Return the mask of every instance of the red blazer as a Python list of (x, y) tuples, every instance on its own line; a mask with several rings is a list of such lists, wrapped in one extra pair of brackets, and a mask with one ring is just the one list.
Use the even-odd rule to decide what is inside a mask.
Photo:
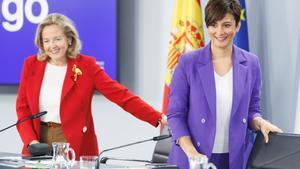
[[(61, 99), (60, 114), (62, 129), (67, 140), (75, 151), (77, 159), (82, 155), (98, 155), (98, 147), (97, 138), (95, 132), (91, 109), (91, 104), (94, 91), (96, 90), (102, 94), (111, 101), (117, 104), (125, 110), (140, 119), (149, 123), (154, 126), (158, 126), (158, 122), (161, 117), (161, 114), (139, 98), (128, 91), (128, 89), (110, 78), (96, 63), (94, 58), (80, 54), (77, 59), (68, 59), (67, 70), (62, 90)], [(18, 120), (22, 119), (32, 114), (39, 112), (39, 100), (40, 90), (45, 69), (46, 61), (38, 61), (36, 56), (31, 56), (26, 59), (24, 64), (16, 103), (16, 107)], [(18, 131), (24, 144), (22, 154), (28, 155), (26, 147), (33, 140), (40, 140), (40, 120), (39, 118), (32, 121), (27, 121), (17, 126)], [(82, 71), (82, 75), (78, 75), (77, 80), (73, 79), (75, 74), (71, 68), (75, 65)]]

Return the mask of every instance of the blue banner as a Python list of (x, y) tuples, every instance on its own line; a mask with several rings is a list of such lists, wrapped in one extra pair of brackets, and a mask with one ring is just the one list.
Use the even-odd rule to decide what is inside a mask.
[(0, 31), (1, 43), (0, 47), (1, 55), (0, 70), (1, 74), (0, 79), (0, 84), (18, 84), (24, 59), (28, 56), (37, 53), (38, 51), (34, 44), (35, 31), (38, 23), (42, 21), (49, 13), (53, 13), (55, 12), (64, 14), (74, 21), (75, 25), (78, 30), (80, 38), (82, 42), (82, 53), (96, 57), (97, 61), (113, 79), (116, 79), (116, 64), (117, 66), (116, 49), (117, 40), (116, 33), (116, 22), (117, 18), (116, 14), (116, 0), (2, 0), (0, 3), (1, 8), (0, 13)]

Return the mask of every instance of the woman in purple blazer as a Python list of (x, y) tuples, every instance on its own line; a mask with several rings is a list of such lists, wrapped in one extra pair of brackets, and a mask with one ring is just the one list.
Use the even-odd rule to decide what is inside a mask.
[(205, 9), (205, 20), (211, 41), (207, 46), (201, 49), (182, 55), (175, 71), (173, 77), (170, 87), (171, 91), (169, 96), (168, 121), (173, 136), (173, 142), (171, 151), (169, 157), (169, 163), (178, 165), (180, 169), (189, 169), (188, 157), (205, 156), (220, 169), (245, 169), (247, 160), (252, 147), (251, 136), (247, 129), (256, 131), (259, 130), (264, 134), (266, 142), (268, 142), (268, 132), (282, 132), (279, 128), (273, 125), (261, 117), (260, 110), (261, 76), (259, 61), (258, 57), (233, 45), (233, 41), (235, 34), (239, 31), (240, 25), (241, 6), (237, 0), (210, 0)]

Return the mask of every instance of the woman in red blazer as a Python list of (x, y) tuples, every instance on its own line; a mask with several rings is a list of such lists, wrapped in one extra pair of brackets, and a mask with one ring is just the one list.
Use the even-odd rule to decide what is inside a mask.
[(158, 126), (159, 122), (166, 123), (166, 117), (160, 113), (132, 93), (125, 87), (110, 78), (96, 63), (95, 59), (91, 57), (83, 55), (79, 53), (81, 46), (77, 31), (70, 20), (65, 16), (56, 13), (48, 16), (40, 23), (37, 29), (35, 40), (36, 45), (39, 49), (38, 55), (31, 56), (26, 59), (23, 68), (17, 99), (16, 103), (17, 115), (19, 120), (41, 111), (48, 111), (48, 113), (40, 119), (25, 122), (17, 126), (18, 131), (24, 144), (22, 154), (28, 155), (27, 146), (33, 144), (41, 142), (45, 142), (51, 145), (52, 142), (59, 141), (69, 142), (71, 147), (75, 150), (77, 159), (82, 155), (98, 155), (98, 149), (97, 139), (95, 133), (91, 109), (92, 98), (95, 90), (96, 90), (131, 114), (140, 119), (149, 123), (154, 126)]

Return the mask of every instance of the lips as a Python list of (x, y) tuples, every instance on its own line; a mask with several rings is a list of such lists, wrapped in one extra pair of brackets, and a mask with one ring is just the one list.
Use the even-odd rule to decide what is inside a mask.
[(223, 36), (225, 37), (215, 37), (216, 40), (221, 41), (225, 41), (227, 38), (227, 36)]
[(61, 51), (58, 49), (54, 49), (56, 50), (50, 50), (49, 53), (53, 54), (57, 54)]

